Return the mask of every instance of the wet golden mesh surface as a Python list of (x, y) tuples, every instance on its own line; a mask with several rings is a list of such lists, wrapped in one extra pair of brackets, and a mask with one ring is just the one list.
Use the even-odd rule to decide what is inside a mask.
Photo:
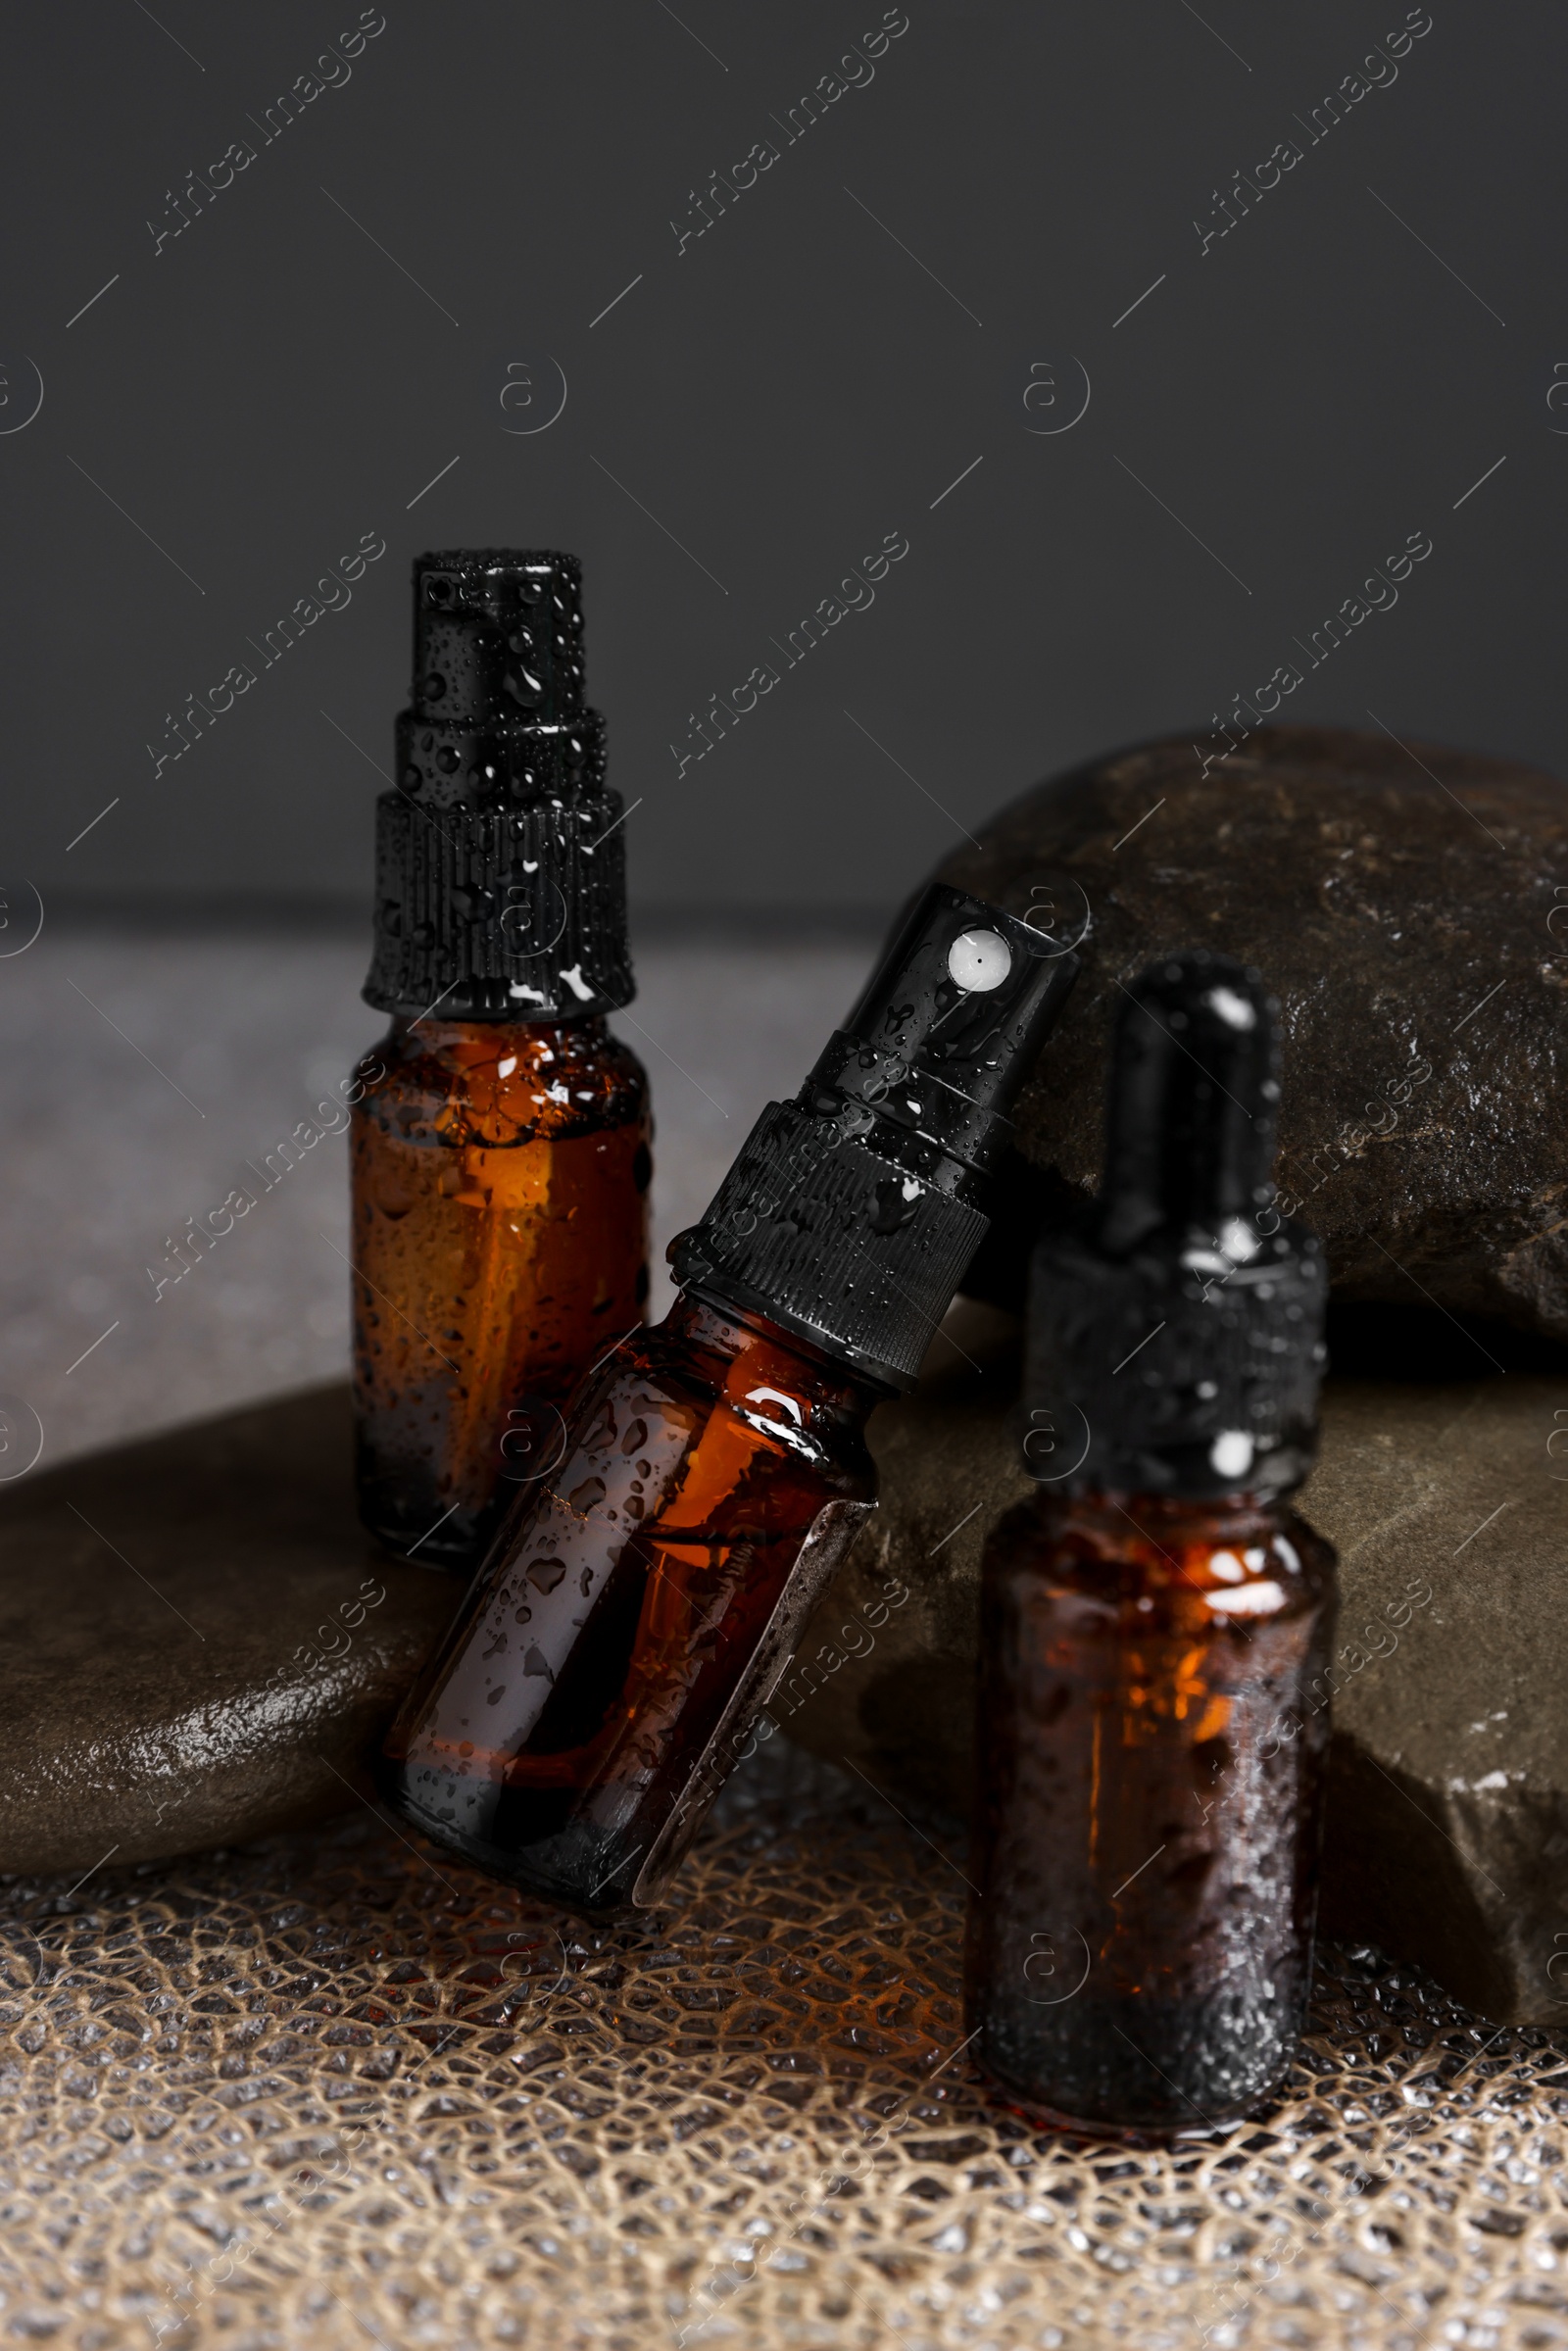
[(104, 1870), (74, 1892), (14, 1885), (6, 1896), (0, 2047), (0, 2339), (90, 2346), (1568, 2346), (1568, 2066), (1546, 2035), (1478, 2023), (1425, 1981), (1365, 1954), (1327, 1954), (1309, 2041), (1287, 2102), (1263, 2120), (1150, 2153), (1042, 2137), (991, 2102), (962, 2053), (958, 1976), (964, 1885), (955, 1866), (863, 1787), (774, 1747), (739, 1775), (684, 1877), (685, 1903), (644, 1931), (586, 1931), (401, 1837), (366, 1812), (324, 1833), (115, 1880)]

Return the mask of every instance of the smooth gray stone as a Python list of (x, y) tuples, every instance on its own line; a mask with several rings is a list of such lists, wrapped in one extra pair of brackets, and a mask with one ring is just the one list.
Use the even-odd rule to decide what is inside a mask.
[(9, 1748), (0, 1798), (0, 1872), (76, 1871), (158, 1858), (301, 1825), (368, 1797), (366, 1763), (422, 1657), (461, 1598), (463, 1581), (387, 1556), (363, 1536), (354, 1511), (348, 1387), (337, 1383), (28, 1475), (0, 1499), (0, 1710)]
[[(1568, 1612), (1563, 1603), (1568, 1408), (1561, 1381), (1515, 1375), (1430, 1387), (1330, 1380), (1324, 1394), (1323, 1455), (1298, 1507), (1339, 1549), (1342, 1595), (1321, 1925), (1421, 1964), (1466, 2003), (1496, 2022), (1568, 2027)], [(882, 1479), (881, 1503), (813, 1621), (768, 1710), (784, 1732), (819, 1755), (852, 1764), (893, 1794), (966, 1810), (970, 1789), (979, 1561), (985, 1537), (1001, 1513), (1028, 1494), (1013, 1413), (1018, 1367), (1000, 1315), (987, 1322), (978, 1313), (954, 1328), (978, 1369), (951, 1354), (914, 1396), (880, 1408), (869, 1429)]]
[[(1068, 935), (1093, 911), (1083, 975), (1016, 1112), (1018, 1148), (1051, 1200), (1080, 1199), (1100, 1181), (1106, 1056), (1123, 985), (1158, 954), (1206, 946), (1257, 966), (1282, 1001), (1285, 1027), (1277, 1184), (1323, 1239), (1337, 1297), (1493, 1315), (1558, 1341), (1568, 1340), (1568, 1128), (1561, 1084), (1568, 1003), (1568, 787), (1517, 762), (1377, 733), (1270, 725), (1221, 759), (1228, 738), (1159, 741), (1102, 759), (1034, 788), (947, 859), (938, 876), (1021, 912), (1040, 906)], [(966, 1286), (1004, 1307), (1019, 1307), (1039, 1202), (1004, 1212)]]

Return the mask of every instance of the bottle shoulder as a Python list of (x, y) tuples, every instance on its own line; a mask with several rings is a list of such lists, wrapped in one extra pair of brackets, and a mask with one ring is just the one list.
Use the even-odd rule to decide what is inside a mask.
[(1293, 1509), (1279, 1502), (1174, 1502), (1168, 1497), (1118, 1495), (1061, 1496), (1042, 1493), (1015, 1504), (998, 1523), (986, 1544), (983, 1574), (991, 1584), (1005, 1583), (1017, 1592), (1117, 1611), (1154, 1612), (1184, 1627), (1211, 1629), (1220, 1621), (1245, 1631), (1261, 1623), (1311, 1612), (1332, 1603), (1336, 1590), (1336, 1556), (1331, 1545)]
[(405, 1141), (455, 1147), (510, 1148), (537, 1140), (580, 1136), (648, 1124), (648, 1090), (645, 1072), (635, 1053), (611, 1033), (602, 1018), (569, 1023), (399, 1022), (360, 1064), (364, 1092), (356, 1111), (361, 1118)]
[(865, 1413), (854, 1398), (818, 1378), (816, 1367), (785, 1346), (751, 1333), (738, 1335), (736, 1325), (682, 1301), (664, 1322), (627, 1335), (580, 1396), (574, 1438), (586, 1449), (606, 1449), (625, 1440), (614, 1435), (645, 1422), (649, 1407), (684, 1421), (693, 1438), (726, 1428), (738, 1465), (758, 1470), (767, 1462), (793, 1480), (823, 1480), (825, 1498), (874, 1499), (876, 1471), (864, 1438)]

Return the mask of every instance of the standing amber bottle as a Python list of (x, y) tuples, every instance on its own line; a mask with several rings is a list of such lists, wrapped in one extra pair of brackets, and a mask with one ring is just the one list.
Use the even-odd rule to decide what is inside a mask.
[(1156, 963), (1129, 994), (1117, 1031), (1104, 1191), (1077, 1229), (1046, 1237), (1036, 1254), (1024, 1456), (1041, 1490), (998, 1523), (983, 1554), (976, 1859), (967, 1958), (967, 2003), (979, 2062), (1026, 2112), (1098, 2130), (1161, 2135), (1235, 2120), (1277, 2087), (1291, 2061), (1309, 1994), (1326, 1716), (1300, 1704), (1326, 1660), (1335, 1607), (1334, 1552), (1283, 1501), (1311, 1465), (1325, 1283), (1316, 1240), (1278, 1218), (1268, 1178), (1277, 1094), (1275, 1011), (1254, 972), (1198, 952)]
[(580, 1392), (558, 1450), (516, 1510), (386, 1741), (382, 1788), (412, 1822), (496, 1873), (587, 1912), (657, 1901), (788, 1660), (801, 1628), (874, 1497), (874, 1473), (861, 1432), (875, 1401), (908, 1385), (988, 1221), (974, 1202), (1008, 1131), (1004, 1114), (1065, 1000), (1077, 966), (1053, 939), (953, 889), (928, 892), (794, 1102), (768, 1104), (704, 1219), (671, 1247), (683, 1296), (661, 1327), (629, 1338)]
[(639, 1320), (647, 1290), (646, 1197), (651, 1169), (646, 1080), (636, 1057), (608, 1032), (605, 1011), (630, 1000), (619, 798), (604, 784), (603, 721), (583, 705), (579, 565), (567, 555), (461, 550), (416, 560), (414, 707), (398, 720), (398, 786), (378, 802), (376, 944), (366, 999), (394, 1017), (375, 1057), (385, 1070), (355, 1106), (352, 1137), (356, 1421), (361, 1516), (381, 1542), (423, 1562), (474, 1567), (518, 1483), (530, 1478), (582, 1373)]

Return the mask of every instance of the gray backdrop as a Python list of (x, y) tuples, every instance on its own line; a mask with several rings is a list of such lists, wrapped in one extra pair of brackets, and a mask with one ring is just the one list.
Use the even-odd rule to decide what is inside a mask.
[[(291, 0), (97, 0), (8, 13), (5, 141), (12, 175), (0, 469), (7, 501), (5, 877), (53, 901), (367, 900), (374, 794), (407, 680), (409, 558), (424, 545), (557, 544), (584, 558), (592, 699), (607, 711), (641, 909), (885, 910), (956, 838), (1044, 771), (1129, 739), (1199, 726), (1295, 662), (1285, 714), (1388, 726), (1561, 764), (1559, 519), (1568, 494), (1568, 337), (1560, 245), (1565, 19), (1542, 0), (1433, 0), (1430, 15), (1393, 0), (1078, 0), (1076, 5), (796, 0), (769, 8), (665, 0), (387, 0), (383, 12)], [(1413, 533), (1433, 552), (1329, 653), (1311, 637)], [(754, 703), (705, 756), (694, 716), (753, 678)], [(320, 613), (268, 662), (268, 631), (303, 601)], [(787, 661), (791, 631), (832, 598), (817, 640)], [(215, 712), (176, 759), (188, 696)]]

